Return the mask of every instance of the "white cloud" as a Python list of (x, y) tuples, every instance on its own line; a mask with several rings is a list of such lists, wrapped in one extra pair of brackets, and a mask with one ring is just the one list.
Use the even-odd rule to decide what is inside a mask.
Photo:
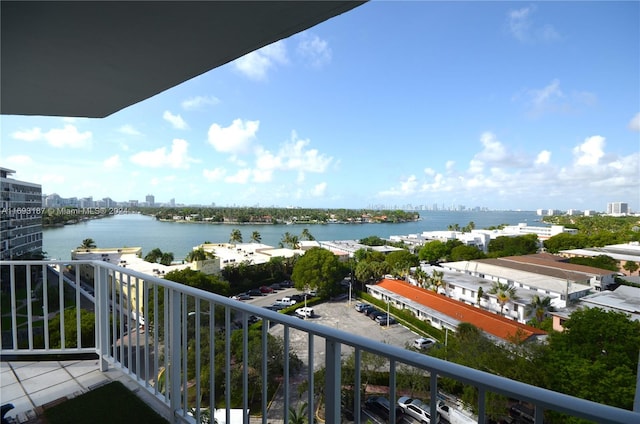
[(19, 165), (17, 166), (22, 167), (33, 164), (33, 160), (30, 156), (24, 155), (12, 155), (14, 156), (9, 156), (3, 159), (4, 164), (10, 168), (14, 165)]
[(121, 167), (122, 165), (119, 155), (113, 155), (105, 160), (104, 162), (103, 160), (103, 167), (107, 169), (116, 169)]
[(598, 164), (600, 160), (604, 155), (605, 138), (601, 136), (597, 135), (589, 137), (581, 144), (573, 149), (573, 151), (575, 158), (575, 162), (577, 166), (593, 166)]
[(142, 133), (129, 124), (127, 124), (122, 126), (117, 130), (121, 133), (128, 135), (137, 136), (142, 135)]
[(238, 170), (238, 172), (234, 175), (233, 175), (228, 176), (223, 180), (228, 183), (233, 183), (244, 184), (248, 182), (251, 176), (252, 172), (250, 169), (241, 169), (243, 170)]
[(568, 113), (577, 111), (584, 106), (594, 106), (597, 102), (597, 96), (591, 92), (574, 90), (567, 94), (562, 90), (558, 79), (553, 79), (550, 83), (541, 88), (534, 88), (523, 90), (524, 91), (513, 96), (515, 101), (523, 100), (530, 116), (537, 117), (547, 113)]
[(61, 128), (55, 128), (43, 133), (40, 128), (35, 128), (28, 130), (13, 132), (12, 137), (16, 139), (29, 142), (43, 140), (53, 147), (62, 148), (68, 147), (71, 148), (80, 148), (87, 147), (91, 144), (92, 134), (89, 130), (81, 133), (74, 125), (68, 124)]
[(385, 191), (381, 191), (378, 195), (385, 196), (406, 196), (414, 194), (419, 184), (415, 175), (412, 175), (400, 182), (399, 186)]
[(162, 147), (152, 151), (145, 151), (137, 153), (130, 157), (131, 162), (143, 167), (159, 168), (162, 167), (188, 169), (191, 163), (195, 163), (199, 161), (188, 156), (188, 144), (186, 140), (180, 139), (174, 139), (170, 151), (167, 151), (166, 147)]
[(266, 79), (268, 71), (278, 65), (283, 65), (288, 63), (288, 61), (285, 42), (281, 40), (252, 52), (234, 61), (235, 68), (250, 78), (256, 80), (262, 80)]
[(210, 182), (214, 182), (222, 180), (227, 171), (223, 168), (215, 168), (211, 170), (203, 170), (203, 175), (206, 180)]
[(168, 110), (163, 113), (163, 118), (173, 126), (173, 128), (178, 129), (187, 129), (188, 127), (187, 123), (186, 123), (180, 115), (175, 115), (170, 112)]
[(212, 124), (209, 129), (208, 134), (208, 142), (219, 152), (239, 154), (246, 153), (250, 151), (251, 144), (254, 139), (259, 128), (259, 121), (244, 121), (240, 119), (235, 119), (229, 127), (222, 127), (217, 124)]
[(518, 41), (533, 43), (538, 41), (549, 42), (556, 41), (562, 37), (553, 26), (546, 24), (539, 26), (534, 25), (532, 17), (536, 9), (535, 5), (515, 10), (510, 10), (507, 15), (507, 24), (510, 32)]
[(311, 66), (320, 67), (331, 62), (332, 56), (332, 51), (327, 41), (321, 39), (317, 36), (312, 36), (303, 34), (301, 40), (299, 41), (297, 49), (299, 53)]
[(633, 131), (640, 132), (640, 112), (639, 112), (631, 119), (628, 125), (628, 128)]
[(217, 97), (213, 96), (197, 96), (184, 100), (181, 104), (182, 108), (189, 111), (201, 109), (207, 106), (212, 105), (216, 105), (221, 101)]
[(29, 142), (36, 141), (43, 138), (43, 134), (40, 128), (36, 127), (28, 130), (17, 131), (12, 134), (12, 137), (18, 140), (27, 141)]
[(314, 186), (312, 190), (311, 195), (315, 197), (324, 197), (326, 193), (327, 185), (325, 181)]
[(549, 163), (550, 161), (551, 156), (551, 152), (547, 150), (542, 150), (537, 156), (535, 162), (536, 165), (545, 165)]

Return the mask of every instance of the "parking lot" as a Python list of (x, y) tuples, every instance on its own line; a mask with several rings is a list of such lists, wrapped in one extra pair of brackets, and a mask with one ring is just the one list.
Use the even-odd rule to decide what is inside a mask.
[[(390, 326), (381, 326), (364, 314), (355, 310), (355, 301), (350, 302), (346, 299), (341, 301), (330, 301), (312, 306), (316, 315), (308, 320), (312, 322), (356, 334), (374, 340), (401, 347), (405, 347), (411, 344), (419, 336), (397, 323)], [(289, 335), (290, 339), (290, 347), (306, 365), (308, 361), (308, 334), (291, 328)], [(262, 296), (253, 298), (248, 302), (258, 306), (268, 306), (285, 296), (289, 296), (300, 292), (294, 288), (281, 290)], [(315, 336), (314, 343), (314, 366), (316, 370), (324, 366), (324, 339)], [(282, 337), (284, 328), (278, 324), (270, 330), (271, 334)], [(343, 346), (342, 358), (349, 356), (353, 350), (347, 346)]]

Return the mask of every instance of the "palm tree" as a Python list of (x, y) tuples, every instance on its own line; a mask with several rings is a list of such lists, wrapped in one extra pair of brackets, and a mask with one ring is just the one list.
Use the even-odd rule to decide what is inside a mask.
[(546, 316), (548, 312), (552, 312), (554, 308), (551, 304), (551, 298), (547, 296), (543, 298), (538, 295), (534, 295), (532, 299), (530, 304), (527, 309), (529, 314), (533, 313), (535, 314), (535, 318), (538, 324), (542, 322)]
[(446, 282), (444, 280), (444, 272), (442, 271), (438, 271), (434, 269), (430, 278), (431, 284), (433, 288), (433, 289), (437, 294), (439, 287), (444, 287), (445, 289), (445, 295), (449, 296), (448, 295), (448, 290), (446, 286)]
[(240, 230), (238, 229), (233, 229), (231, 232), (229, 242), (233, 244), (242, 243), (242, 234)]
[(300, 404), (297, 410), (293, 407), (289, 407), (289, 423), (294, 424), (307, 424), (307, 419), (306, 415), (307, 407), (308, 406), (306, 402), (302, 402), (304, 403)]
[(428, 279), (428, 276), (426, 272), (421, 268), (417, 268), (415, 272), (414, 273), (414, 277), (419, 287), (426, 288)]
[(502, 316), (504, 307), (508, 302), (519, 299), (516, 293), (516, 288), (511, 285), (506, 283), (494, 282), (492, 286), (488, 292), (496, 295), (498, 303), (499, 303), (501, 308), (500, 313)]
[(312, 235), (311, 234), (307, 228), (306, 228), (302, 230), (301, 237), (302, 239), (311, 241), (315, 240), (315, 237)]
[(253, 231), (251, 237), (251, 241), (257, 243), (261, 243), (261, 236), (259, 232), (257, 231)]
[(96, 248), (96, 244), (94, 240), (91, 238), (87, 238), (83, 240), (82, 243), (79, 247), (79, 248), (86, 249)]
[(171, 252), (163, 252), (160, 258), (160, 264), (168, 266), (171, 265), (171, 264), (174, 259), (174, 254)]
[(189, 252), (186, 258), (187, 261), (190, 262), (202, 261), (212, 257), (213, 255), (209, 252), (204, 251), (204, 249), (200, 247)]

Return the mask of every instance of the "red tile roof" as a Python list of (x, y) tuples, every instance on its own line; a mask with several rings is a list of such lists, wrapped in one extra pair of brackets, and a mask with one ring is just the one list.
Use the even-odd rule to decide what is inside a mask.
[(519, 330), (525, 340), (534, 335), (546, 335), (545, 331), (520, 323), (450, 298), (432, 291), (421, 288), (400, 280), (383, 279), (378, 286), (451, 317), (461, 322), (471, 323), (485, 332), (505, 340), (512, 338)]

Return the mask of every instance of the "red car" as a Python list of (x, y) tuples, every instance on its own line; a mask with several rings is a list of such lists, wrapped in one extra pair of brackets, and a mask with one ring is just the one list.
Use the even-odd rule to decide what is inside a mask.
[(266, 286), (262, 286), (258, 289), (263, 293), (269, 293), (273, 292), (273, 289), (270, 287)]

